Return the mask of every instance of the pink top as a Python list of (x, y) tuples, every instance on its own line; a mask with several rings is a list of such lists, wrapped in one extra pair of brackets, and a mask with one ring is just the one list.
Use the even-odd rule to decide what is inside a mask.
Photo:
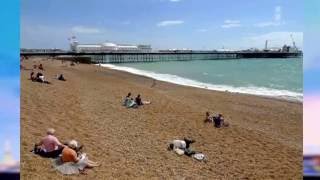
[(46, 152), (50, 152), (58, 149), (58, 145), (62, 145), (61, 144), (59, 141), (55, 136), (51, 135), (47, 135), (47, 136), (43, 138), (41, 142), (42, 146), (42, 147)]

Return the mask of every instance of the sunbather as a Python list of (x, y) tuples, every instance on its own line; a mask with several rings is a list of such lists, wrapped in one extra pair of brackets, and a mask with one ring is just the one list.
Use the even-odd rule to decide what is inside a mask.
[(169, 144), (168, 150), (174, 150), (177, 154), (181, 155), (184, 154), (190, 156), (193, 154), (195, 154), (195, 152), (191, 150), (190, 145), (191, 144), (195, 142), (194, 140), (189, 140), (191, 139), (184, 138), (184, 140), (173, 140), (172, 143)]
[(54, 158), (58, 157), (61, 153), (65, 145), (64, 145), (54, 136), (55, 132), (56, 131), (52, 128), (49, 128), (47, 131), (47, 135), (38, 143), (35, 144), (33, 152), (36, 154), (38, 154), (43, 157)]
[(77, 151), (78, 146), (78, 142), (74, 140), (71, 140), (68, 144), (68, 146), (63, 149), (61, 159), (59, 160), (63, 163), (61, 165), (57, 164), (55, 164), (55, 168), (59, 171), (64, 174), (75, 174), (79, 172), (84, 172), (85, 168), (91, 168), (95, 167), (100, 166), (100, 164), (96, 162), (90, 161), (85, 153), (77, 154), (76, 149)]
[(39, 71), (36, 75), (36, 78), (35, 76), (34, 81), (41, 82), (41, 83), (52, 84), (50, 82), (46, 81), (44, 75), (40, 72)]

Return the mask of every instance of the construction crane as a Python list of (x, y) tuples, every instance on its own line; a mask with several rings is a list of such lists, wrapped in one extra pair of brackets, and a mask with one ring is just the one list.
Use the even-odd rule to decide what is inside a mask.
[(292, 33), (290, 36), (293, 44), (293, 48), (297, 49), (296, 46), (295, 42), (293, 38)]
[(266, 40), (265, 43), (265, 49), (263, 50), (268, 50), (268, 40)]

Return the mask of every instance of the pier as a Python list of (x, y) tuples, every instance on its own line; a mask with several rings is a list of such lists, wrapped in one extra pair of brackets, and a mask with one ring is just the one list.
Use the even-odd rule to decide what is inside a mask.
[(20, 55), (25, 57), (32, 56), (42, 56), (62, 58), (80, 58), (87, 59), (88, 63), (96, 63), (94, 64), (103, 63), (122, 63), (145, 62), (154, 62), (177, 61), (205, 60), (228, 60), (232, 59), (253, 58), (280, 58), (301, 57), (303, 53), (299, 52), (295, 52), (291, 53), (287, 52), (236, 52), (238, 51), (230, 52), (211, 52), (201, 51), (199, 52), (151, 52), (147, 53), (139, 52), (103, 52), (99, 53), (93, 52), (92, 53), (88, 52), (34, 52), (21, 52)]

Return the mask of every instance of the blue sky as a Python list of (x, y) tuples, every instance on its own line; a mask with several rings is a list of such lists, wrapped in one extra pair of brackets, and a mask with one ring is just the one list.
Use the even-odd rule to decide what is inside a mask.
[(266, 1), (236, 0), (215, 1), (211, 0), (89, 0), (21, 0), (21, 46), (27, 48), (68, 48), (68, 37), (75, 35), (81, 43), (95, 43), (107, 41), (122, 43), (142, 43), (151, 44), (155, 49), (178, 48), (207, 49), (219, 49), (223, 47), (230, 49), (257, 47), (262, 48), (266, 39), (268, 39), (270, 46), (281, 46), (285, 43), (291, 44), (290, 33), (293, 35), (298, 46), (302, 48), (303, 14), (303, 0), (270, 0)]
[(0, 58), (1, 62), (0, 71), (0, 119), (1, 123), (0, 130), (0, 162), (2, 159), (4, 143), (6, 141), (10, 141), (11, 147), (14, 153), (15, 159), (20, 159), (20, 93), (19, 50), (19, 0), (11, 0), (4, 3), (2, 3), (0, 7), (0, 21), (3, 26), (1, 26), (0, 41), (1, 42), (0, 49)]

